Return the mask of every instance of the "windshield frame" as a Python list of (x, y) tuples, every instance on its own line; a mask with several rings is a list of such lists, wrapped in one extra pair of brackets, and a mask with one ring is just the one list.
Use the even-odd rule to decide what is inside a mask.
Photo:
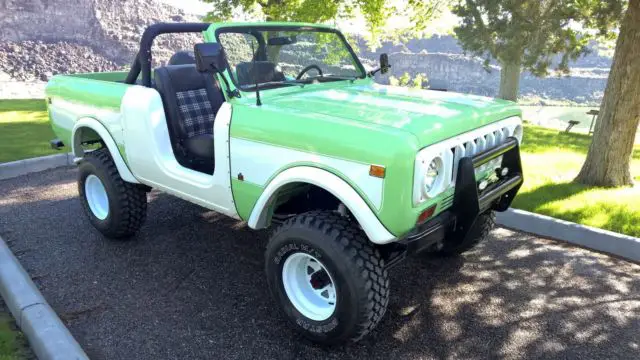
[[(226, 52), (226, 50), (220, 41), (219, 35), (226, 33), (244, 33), (252, 35), (251, 31), (303, 31), (314, 32), (333, 33), (337, 35), (344, 45), (353, 59), (356, 69), (362, 73), (358, 76), (354, 76), (354, 79), (365, 79), (367, 76), (367, 72), (353, 49), (342, 33), (337, 29), (326, 27), (305, 26), (297, 25), (272, 25), (267, 24), (263, 25), (250, 25), (226, 26), (217, 28), (214, 33), (216, 42), (220, 44)], [(257, 89), (243, 89), (237, 82), (230, 64), (227, 60), (227, 66), (228, 76), (236, 89), (242, 92), (255, 93)], [(259, 90), (265, 90), (277, 88), (288, 87), (297, 85), (296, 83), (289, 83), (283, 82), (276, 84), (259, 84)], [(299, 85), (303, 85), (314, 82), (308, 82), (300, 81)], [(335, 79), (332, 81), (344, 81), (340, 79)]]

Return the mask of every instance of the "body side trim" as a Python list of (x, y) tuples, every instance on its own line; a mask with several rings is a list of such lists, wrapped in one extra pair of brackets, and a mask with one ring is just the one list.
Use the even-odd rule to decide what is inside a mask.
[[(316, 156), (318, 156), (318, 152), (314, 152), (314, 149), (301, 149), (294, 147), (281, 144), (273, 144), (266, 141), (260, 140), (256, 140), (249, 137), (236, 136), (231, 137), (236, 140), (243, 140), (265, 145), (278, 147), (283, 149), (301, 152)], [(331, 155), (322, 154), (321, 156), (332, 159), (339, 160), (348, 161), (355, 164), (365, 165), (369, 166), (370, 164), (364, 161), (350, 159), (346, 157), (342, 157)]]
[(118, 147), (108, 130), (96, 119), (88, 117), (83, 117), (76, 122), (72, 130), (72, 151), (77, 159), (85, 155), (80, 143), (80, 133), (82, 128), (88, 128), (93, 130), (100, 136), (107, 147), (122, 179), (125, 181), (133, 183), (139, 183), (139, 181), (135, 178), (125, 162), (119, 151)]
[(316, 164), (320, 167), (325, 167), (341, 174), (358, 188), (378, 211), (382, 207), (384, 179), (369, 175), (370, 166), (359, 162), (355, 162), (293, 149), (232, 137), (231, 142), (231, 176), (236, 176), (241, 173), (245, 180), (262, 187), (266, 186), (272, 178), (291, 165)]
[[(71, 101), (57, 96), (51, 98), (51, 102), (48, 106), (50, 115), (53, 120), (53, 125), (58, 127), (63, 130), (67, 130), (72, 136), (74, 126), (79, 119), (88, 118), (97, 120), (101, 126), (105, 128), (118, 146), (123, 146), (122, 125), (122, 117), (120, 111), (110, 108), (80, 103), (76, 101)], [(73, 136), (69, 139), (73, 142)], [(121, 153), (122, 157), (125, 154)]]
[(259, 229), (267, 226), (267, 218), (270, 206), (275, 199), (279, 189), (286, 184), (297, 182), (309, 183), (320, 187), (330, 192), (346, 206), (356, 218), (368, 237), (373, 243), (380, 244), (390, 243), (398, 239), (388, 231), (361, 197), (348, 183), (328, 171), (312, 167), (301, 166), (284, 170), (270, 182), (256, 203), (251, 213), (248, 224), (252, 229)]

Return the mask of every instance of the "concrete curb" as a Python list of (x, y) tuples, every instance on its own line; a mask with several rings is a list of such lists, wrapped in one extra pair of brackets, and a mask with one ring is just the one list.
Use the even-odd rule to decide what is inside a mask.
[(73, 360), (89, 359), (85, 353), (53, 310), (48, 304), (31, 279), (4, 241), (0, 237), (0, 293), (20, 328), (27, 338), (33, 351), (40, 360)]
[(74, 157), (72, 153), (63, 153), (27, 159), (4, 163), (0, 163), (0, 180), (21, 176), (26, 174), (63, 166), (73, 165), (73, 159)]
[(496, 220), (497, 224), (509, 228), (533, 234), (552, 239), (563, 241), (583, 247), (610, 254), (636, 262), (640, 262), (640, 238), (633, 237), (609, 231), (582, 225), (550, 217), (516, 209), (509, 209), (502, 213), (497, 213)]

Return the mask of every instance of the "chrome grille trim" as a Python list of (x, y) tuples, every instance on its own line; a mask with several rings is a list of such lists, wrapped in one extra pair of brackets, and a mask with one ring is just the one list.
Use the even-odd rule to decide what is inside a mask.
[(446, 177), (446, 182), (442, 188), (440, 193), (444, 192), (455, 185), (457, 170), (459, 161), (463, 157), (473, 156), (483, 151), (504, 143), (509, 136), (514, 136), (517, 127), (522, 127), (522, 122), (520, 117), (516, 116), (501, 120), (459, 135), (422, 149), (418, 154), (416, 158), (414, 180), (414, 187), (413, 196), (414, 204), (418, 204), (426, 200), (420, 187), (421, 179), (424, 175), (423, 164), (429, 164), (434, 157), (440, 157), (445, 161)]

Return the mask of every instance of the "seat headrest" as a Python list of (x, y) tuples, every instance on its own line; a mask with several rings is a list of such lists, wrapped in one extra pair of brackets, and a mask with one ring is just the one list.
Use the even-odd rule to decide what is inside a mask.
[(257, 81), (261, 83), (265, 82), (286, 80), (285, 79), (284, 75), (274, 63), (267, 61), (255, 61), (256, 69), (256, 73), (253, 72), (253, 62), (240, 62), (236, 67), (237, 78), (239, 85), (246, 85), (253, 84)]
[(181, 65), (194, 64), (196, 63), (195, 56), (193, 51), (177, 51), (177, 52), (173, 54), (169, 60), (168, 65)]
[(162, 92), (167, 91), (170, 87), (174, 93), (175, 92), (204, 88), (206, 79), (201, 73), (197, 71), (195, 65), (191, 64), (192, 65), (172, 65), (156, 68), (154, 76), (158, 90)]

